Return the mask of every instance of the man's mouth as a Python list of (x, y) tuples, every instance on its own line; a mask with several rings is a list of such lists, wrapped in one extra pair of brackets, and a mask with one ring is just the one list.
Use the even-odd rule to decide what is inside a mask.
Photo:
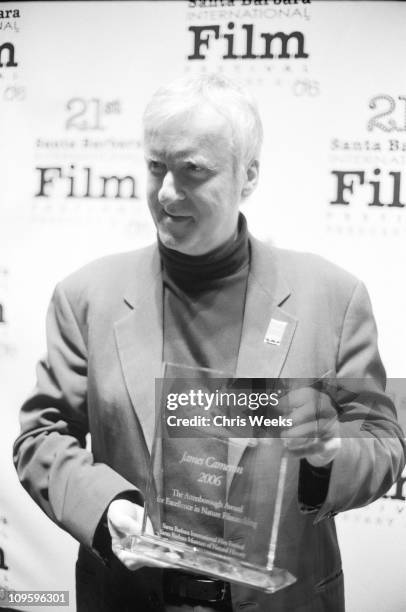
[(168, 218), (175, 221), (179, 221), (179, 222), (183, 220), (191, 219), (191, 215), (175, 214), (169, 213), (165, 211), (163, 211), (163, 218)]

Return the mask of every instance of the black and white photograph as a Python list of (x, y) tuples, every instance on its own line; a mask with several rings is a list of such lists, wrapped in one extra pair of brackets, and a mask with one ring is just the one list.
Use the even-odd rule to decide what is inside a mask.
[(396, 0), (39, 0), (0, 2), (0, 404), (0, 610), (94, 612), (404, 612), (406, 608), (406, 284), (403, 280), (406, 258), (406, 2)]

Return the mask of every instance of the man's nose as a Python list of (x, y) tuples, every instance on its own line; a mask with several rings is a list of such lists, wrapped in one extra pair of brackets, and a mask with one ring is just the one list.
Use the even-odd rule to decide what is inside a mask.
[(162, 206), (169, 206), (173, 203), (180, 200), (184, 199), (185, 195), (179, 187), (176, 182), (172, 172), (168, 171), (165, 175), (160, 189), (158, 193), (158, 200)]

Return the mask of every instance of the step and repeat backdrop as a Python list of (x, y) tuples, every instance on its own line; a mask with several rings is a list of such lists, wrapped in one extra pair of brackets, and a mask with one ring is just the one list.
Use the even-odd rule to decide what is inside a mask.
[[(69, 610), (74, 610), (74, 566), (77, 544), (45, 517), (19, 485), (11, 460), (11, 445), (18, 431), (18, 406), (33, 386), (35, 363), (45, 348), (44, 318), (54, 283), (82, 264), (104, 254), (136, 248), (154, 240), (154, 230), (147, 211), (140, 120), (144, 105), (157, 86), (177, 76), (216, 70), (240, 79), (256, 95), (264, 122), (265, 135), (260, 186), (244, 208), (252, 233), (278, 246), (319, 253), (364, 279), (369, 289), (379, 329), (379, 343), (401, 419), (406, 420), (406, 394), (404, 390), (406, 331), (406, 74), (403, 66), (406, 55), (406, 4), (399, 2), (312, 2), (304, 0), (187, 0), (183, 1), (91, 2), (0, 2), (0, 402), (2, 409), (0, 436), (0, 598), (9, 589), (70, 590)], [(348, 612), (400, 612), (406, 610), (406, 542), (405, 477), (372, 506), (343, 514), (338, 519), (346, 582)]]

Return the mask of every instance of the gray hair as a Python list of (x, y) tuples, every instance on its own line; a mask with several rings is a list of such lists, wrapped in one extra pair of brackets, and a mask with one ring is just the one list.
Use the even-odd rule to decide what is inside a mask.
[(248, 167), (252, 161), (258, 160), (262, 143), (263, 131), (262, 124), (255, 100), (239, 83), (218, 73), (207, 73), (193, 77), (182, 77), (158, 89), (147, 104), (143, 117), (144, 130), (146, 134), (156, 132), (162, 123), (171, 118), (190, 111), (201, 106), (205, 100), (228, 121), (232, 129), (232, 150), (236, 161)]

